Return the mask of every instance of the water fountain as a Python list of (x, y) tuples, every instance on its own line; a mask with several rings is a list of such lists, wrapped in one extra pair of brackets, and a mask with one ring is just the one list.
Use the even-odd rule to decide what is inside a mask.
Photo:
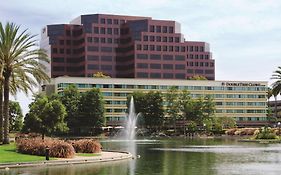
[(129, 111), (127, 118), (127, 121), (125, 129), (125, 140), (135, 140), (136, 131), (136, 127), (137, 121), (139, 114), (137, 114), (136, 115), (135, 110), (133, 95), (130, 100)]

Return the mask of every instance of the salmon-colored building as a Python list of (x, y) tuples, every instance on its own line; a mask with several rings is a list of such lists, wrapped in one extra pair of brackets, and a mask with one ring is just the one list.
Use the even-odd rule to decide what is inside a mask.
[(54, 24), (45, 26), (42, 31), (41, 48), (46, 49), (51, 59), (51, 64), (48, 65), (50, 76), (54, 78), (60, 76), (90, 77), (97, 72), (103, 72), (111, 77), (120, 78), (181, 79), (186, 79), (194, 75), (201, 75), (210, 80), (215, 80), (215, 62), (210, 51), (209, 44), (205, 42), (197, 41), (190, 41), (186, 40), (181, 32), (180, 24), (174, 21), (166, 20), (155, 20), (150, 17), (127, 16), (98, 14), (92, 14), (90, 15), (82, 15), (70, 22), (70, 24)]

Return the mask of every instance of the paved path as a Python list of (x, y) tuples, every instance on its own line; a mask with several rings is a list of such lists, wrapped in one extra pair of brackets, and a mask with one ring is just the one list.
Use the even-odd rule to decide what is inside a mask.
[(117, 152), (103, 151), (100, 156), (87, 157), (81, 156), (75, 156), (77, 157), (66, 159), (68, 158), (60, 158), (56, 160), (44, 161), (27, 162), (9, 163), (0, 163), (0, 169), (14, 168), (23, 167), (40, 166), (59, 165), (74, 164), (91, 163), (106, 162), (111, 161), (115, 161), (127, 159), (132, 159), (133, 157), (130, 153), (126, 152)]

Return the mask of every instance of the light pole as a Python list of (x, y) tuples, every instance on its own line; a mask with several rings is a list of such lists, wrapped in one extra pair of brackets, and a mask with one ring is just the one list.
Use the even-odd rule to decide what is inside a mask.
[(280, 125), (281, 123), (279, 122), (277, 123), (278, 127), (278, 134), (280, 137)]

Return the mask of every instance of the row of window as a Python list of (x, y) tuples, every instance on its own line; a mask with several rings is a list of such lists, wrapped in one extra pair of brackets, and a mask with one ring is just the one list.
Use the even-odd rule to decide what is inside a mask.
[[(149, 54), (151, 55), (145, 54), (137, 54), (137, 58), (140, 59), (148, 59), (150, 58), (152, 60), (161, 60), (161, 56), (162, 57), (163, 60), (168, 61), (176, 59), (174, 60), (178, 61), (182, 61), (186, 60), (186, 58), (190, 58), (191, 56), (191, 55), (186, 57), (185, 59), (185, 56), (183, 55), (168, 55), (166, 54), (162, 55), (162, 56), (158, 54)], [(195, 56), (196, 60), (197, 58), (198, 60), (199, 56), (201, 57), (199, 58), (202, 59), (205, 57), (206, 61), (207, 60), (209, 59), (209, 55), (200, 55), (192, 55), (192, 60), (193, 58), (193, 56)], [(212, 65), (211, 67), (213, 67)]]
[(172, 78), (181, 79), (186, 79), (186, 74), (182, 73), (178, 73), (174, 74), (172, 73), (162, 73), (164, 74), (158, 73), (153, 73), (141, 72), (137, 72), (137, 78), (161, 78), (162, 75), (163, 78), (170, 79), (174, 79)]
[[(183, 90), (187, 90), (194, 91), (192, 90), (198, 91), (196, 90), (215, 91), (267, 91), (267, 88), (265, 87), (233, 87), (213, 86), (188, 86), (162, 85), (135, 85), (117, 84), (74, 84), (79, 88), (106, 88), (125, 89), (143, 89), (152, 90), (161, 89), (166, 90), (172, 87), (175, 87), (176, 89)], [(63, 88), (67, 87), (72, 83), (59, 83), (58, 86), (58, 88), (63, 87)], [(227, 94), (218, 94), (217, 93), (216, 98), (223, 98), (223, 96), (221, 95), (225, 95)]]
[(112, 65), (102, 65), (92, 64), (88, 64), (87, 67), (88, 70), (100, 70), (111, 71), (112, 69)]
[(157, 26), (153, 25), (151, 25), (149, 26), (149, 30), (150, 32), (163, 33), (174, 33), (174, 27), (172, 26), (165, 26), (155, 25)]
[(154, 63), (152, 64), (142, 63), (138, 63), (137, 66), (137, 68), (143, 69), (147, 69), (149, 67), (152, 69), (169, 69), (173, 70), (171, 69), (181, 70), (185, 70), (185, 65), (181, 64), (174, 64), (176, 65), (170, 64), (162, 64), (164, 65)]
[(88, 51), (92, 51), (99, 52), (97, 51), (104, 52), (113, 52), (114, 50), (114, 48), (110, 47), (100, 47), (100, 48), (97, 46), (88, 46), (87, 49)]
[[(214, 67), (214, 63), (210, 62), (212, 63), (206, 62), (187, 62), (187, 66), (196, 67)], [(190, 71), (189, 73), (191, 73)]]
[(87, 42), (90, 43), (107, 43), (112, 44), (112, 43), (117, 44), (121, 41), (117, 38), (107, 38), (101, 37), (103, 38), (93, 37), (87, 37)]
[(118, 113), (126, 113), (127, 111), (127, 109), (106, 109), (106, 112), (109, 113), (113, 112)]
[[(170, 37), (165, 36), (161, 37), (162, 36), (158, 36), (150, 35), (152, 36), (144, 35), (143, 37), (143, 41), (156, 42), (154, 41), (159, 42), (167, 42), (174, 43), (172, 42), (179, 43), (180, 41), (180, 37), (174, 37), (170, 36)], [(198, 45), (197, 48), (198, 52), (199, 51), (198, 49)], [(204, 50), (202, 46), (202, 51)], [(188, 51), (188, 48), (187, 49)]]
[(267, 111), (265, 110), (253, 109), (249, 110), (239, 109), (218, 109), (217, 108), (216, 113), (267, 113)]
[(103, 24), (109, 24), (112, 25), (110, 24), (118, 25), (123, 24), (127, 21), (122, 19), (121, 20), (117, 19), (113, 19), (107, 18), (109, 19), (101, 18), (100, 19), (100, 23)]
[(236, 121), (268, 121), (267, 117), (236, 117)]
[(162, 51), (177, 52), (184, 52), (188, 51), (185, 46), (176, 46), (160, 45), (151, 45), (143, 44), (145, 45), (137, 44), (137, 50), (141, 50), (146, 51), (150, 50), (151, 51)]
[(216, 102), (217, 107), (218, 106), (222, 106), (226, 105), (227, 106), (265, 106), (268, 104), (265, 102)]
[(95, 34), (105, 34), (116, 35), (120, 35), (120, 31), (119, 28), (111, 28), (99, 27), (101, 28), (97, 27), (94, 27), (93, 30)]
[(126, 105), (127, 103), (127, 101), (112, 101), (106, 100), (105, 102), (106, 104), (119, 105)]

